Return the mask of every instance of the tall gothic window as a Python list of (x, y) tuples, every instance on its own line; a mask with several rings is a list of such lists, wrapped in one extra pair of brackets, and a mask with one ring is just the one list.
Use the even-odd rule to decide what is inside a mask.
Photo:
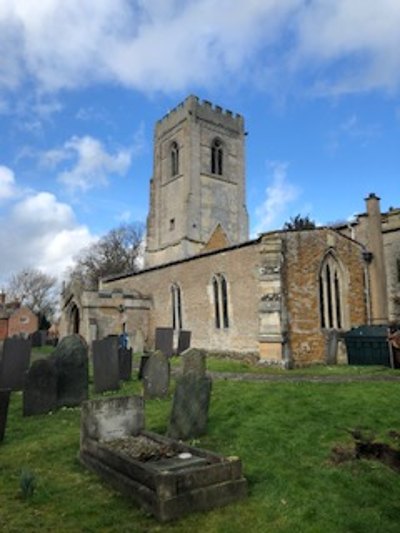
[(211, 149), (211, 174), (223, 175), (223, 148), (221, 140), (215, 139), (212, 144)]
[(344, 282), (339, 263), (330, 252), (325, 258), (322, 264), (319, 279), (320, 318), (321, 328), (328, 329), (339, 329), (343, 328), (343, 297)]
[(213, 280), (214, 312), (215, 314), (215, 325), (217, 329), (225, 328), (229, 327), (228, 300), (228, 295), (226, 278), (222, 274), (218, 274), (213, 277)]
[(179, 147), (177, 143), (173, 142), (171, 145), (171, 150), (170, 154), (171, 158), (171, 176), (175, 176), (179, 174)]
[(182, 330), (182, 311), (181, 296), (181, 292), (180, 287), (176, 284), (171, 286), (172, 320), (173, 330)]

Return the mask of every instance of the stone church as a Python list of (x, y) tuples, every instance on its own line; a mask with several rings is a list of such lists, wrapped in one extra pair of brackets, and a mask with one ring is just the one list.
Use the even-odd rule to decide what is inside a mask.
[[(151, 181), (144, 268), (138, 273), (123, 273), (100, 281), (99, 291), (83, 291), (72, 281), (62, 292), (61, 334), (80, 333), (88, 342), (112, 334), (126, 332), (134, 351), (151, 350), (154, 346), (155, 328), (170, 327), (178, 334), (180, 330), (191, 330), (193, 345), (212, 353), (254, 356), (267, 363), (287, 367), (323, 362), (333, 362), (344, 355), (342, 334), (353, 327), (365, 324), (386, 323), (398, 313), (392, 296), (400, 292), (400, 210), (395, 210), (385, 218), (380, 214), (379, 198), (372, 194), (367, 199), (367, 213), (358, 217), (352, 224), (299, 231), (271, 231), (250, 240), (245, 195), (245, 130), (243, 117), (191, 96), (160, 120), (155, 126), (153, 175)], [(390, 277), (386, 272), (390, 263)]]

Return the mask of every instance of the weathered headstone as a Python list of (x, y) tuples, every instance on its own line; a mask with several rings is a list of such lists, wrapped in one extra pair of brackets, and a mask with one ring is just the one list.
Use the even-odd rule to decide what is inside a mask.
[(11, 390), (7, 389), (0, 389), (0, 442), (4, 441), (5, 432), (7, 421), (8, 410)]
[(169, 392), (170, 378), (170, 364), (168, 359), (162, 352), (158, 351), (149, 357), (148, 361), (147, 361), (143, 371), (143, 380), (144, 398), (161, 398), (166, 396)]
[(25, 374), (29, 367), (31, 347), (31, 344), (29, 340), (20, 338), (8, 338), (4, 340), (2, 358), (0, 366), (0, 388), (7, 389), (11, 389), (12, 391), (23, 390), (24, 384)]
[(82, 404), (81, 421), (81, 448), (84, 447), (84, 443), (88, 439), (99, 441), (107, 441), (135, 435), (144, 429), (144, 401), (142, 397), (138, 396), (129, 396), (127, 397), (114, 397), (103, 399), (87, 401)]
[(179, 331), (178, 340), (177, 353), (178, 355), (182, 353), (186, 350), (190, 348), (191, 335), (191, 331), (181, 330)]
[(74, 407), (80, 405), (83, 401), (88, 399), (89, 387), (88, 360), (88, 347), (84, 339), (78, 334), (63, 337), (50, 358), (54, 361), (57, 374), (57, 403), (58, 407)]
[(211, 378), (198, 375), (193, 372), (177, 377), (168, 431), (168, 436), (174, 439), (181, 440), (186, 440), (200, 437), (206, 433), (208, 415), (212, 384)]
[(172, 328), (165, 328), (161, 327), (156, 329), (155, 334), (155, 351), (160, 351), (167, 357), (171, 357), (174, 352), (173, 346), (174, 336), (174, 332)]
[(118, 390), (120, 386), (119, 381), (120, 377), (119, 372), (118, 336), (111, 336), (101, 340), (93, 341), (93, 370), (94, 392), (99, 393), (107, 391)]
[(50, 359), (40, 359), (33, 362), (26, 374), (23, 396), (23, 416), (30, 416), (49, 413), (57, 407), (57, 374), (54, 361)]
[(206, 373), (206, 354), (204, 350), (196, 349), (197, 348), (192, 348), (187, 350), (181, 354), (181, 370), (183, 374), (195, 373), (196, 375), (204, 377)]
[(132, 348), (127, 348), (121, 345), (118, 350), (119, 368), (119, 376), (121, 380), (128, 381), (132, 378)]

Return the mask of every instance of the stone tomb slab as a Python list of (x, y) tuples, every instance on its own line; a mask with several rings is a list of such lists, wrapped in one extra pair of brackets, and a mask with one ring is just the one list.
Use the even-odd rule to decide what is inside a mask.
[(169, 392), (170, 380), (170, 363), (168, 358), (161, 352), (157, 351), (149, 357), (143, 370), (143, 386), (144, 396), (146, 399), (159, 398), (165, 397)]
[(1, 443), (4, 439), (7, 422), (7, 419), (9, 403), (11, 391), (8, 389), (0, 389), (0, 441)]
[(167, 357), (171, 357), (174, 353), (173, 345), (174, 341), (174, 332), (172, 328), (164, 328), (160, 327), (155, 329), (155, 351), (160, 351)]
[(94, 391), (98, 393), (117, 390), (120, 388), (119, 379), (120, 381), (119, 358), (119, 344), (117, 335), (100, 340), (93, 341), (93, 369)]
[(54, 361), (50, 359), (40, 359), (33, 362), (25, 376), (25, 384), (23, 394), (23, 416), (31, 416), (49, 413), (57, 408), (57, 374)]
[(8, 338), (4, 340), (2, 359), (0, 366), (0, 388), (9, 389), (13, 391), (22, 391), (24, 387), (25, 374), (29, 368), (30, 360), (31, 344), (29, 340), (17, 338)]
[(206, 511), (227, 505), (248, 495), (247, 480), (243, 477), (240, 459), (236, 457), (228, 458), (143, 430), (138, 435), (104, 441), (88, 438), (88, 434), (81, 439), (80, 460), (87, 468), (100, 476), (113, 487), (126, 495), (161, 522), (173, 520), (196, 511)]

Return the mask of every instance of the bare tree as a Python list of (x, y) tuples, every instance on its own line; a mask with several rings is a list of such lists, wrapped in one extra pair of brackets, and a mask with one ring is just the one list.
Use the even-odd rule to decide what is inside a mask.
[(314, 229), (316, 226), (315, 222), (307, 216), (302, 216), (299, 214), (294, 217), (291, 217), (290, 221), (286, 222), (283, 227), (283, 230), (302, 231), (300, 230)]
[(138, 261), (140, 257), (144, 235), (144, 224), (137, 222), (129, 224), (123, 224), (116, 228), (111, 230), (99, 240), (83, 250), (80, 253), (76, 258), (76, 264), (69, 272), (70, 277), (79, 278), (86, 289), (96, 289), (100, 278), (125, 272), (134, 272), (139, 270)]
[(19, 272), (11, 276), (6, 288), (7, 297), (10, 301), (15, 300), (28, 307), (39, 316), (40, 321), (44, 320), (50, 321), (55, 312), (57, 305), (57, 296), (56, 292), (57, 282), (57, 278), (53, 276), (48, 275), (37, 269), (24, 269)]

